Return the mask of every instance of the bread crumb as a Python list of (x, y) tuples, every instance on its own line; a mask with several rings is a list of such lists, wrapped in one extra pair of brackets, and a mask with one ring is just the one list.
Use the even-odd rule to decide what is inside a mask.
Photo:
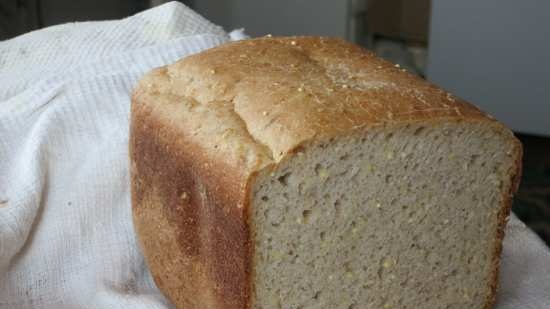
[(298, 87), (297, 89), (299, 92), (303, 92), (303, 88), (302, 87)]
[(270, 38), (272, 37), (272, 34), (269, 34), (265, 35), (265, 37)]
[(211, 69), (210, 72), (211, 74), (215, 74), (216, 73), (215, 69)]
[(380, 203), (376, 203), (376, 208), (380, 209), (381, 208), (381, 204)]
[(267, 111), (263, 111), (262, 114), (264, 116), (268, 115), (268, 112)]
[(348, 85), (347, 84), (343, 84), (342, 87), (343, 89), (347, 89), (348, 87)]
[(392, 265), (391, 261), (387, 259), (383, 262), (382, 266), (385, 268), (390, 268)]
[(297, 45), (297, 42), (293, 40), (289, 43), (294, 46)]
[(396, 68), (400, 68), (400, 64), (396, 64), (394, 65)]
[(180, 199), (185, 200), (189, 199), (188, 198), (188, 194), (186, 192), (182, 192), (181, 196), (180, 194)]

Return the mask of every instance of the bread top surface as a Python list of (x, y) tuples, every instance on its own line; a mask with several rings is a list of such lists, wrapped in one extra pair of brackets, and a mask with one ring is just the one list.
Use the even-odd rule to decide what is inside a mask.
[(185, 58), (171, 65), (154, 70), (143, 78), (134, 92), (133, 101), (148, 105), (153, 114), (180, 129), (183, 138), (200, 147), (211, 160), (221, 160), (247, 174), (280, 161), (298, 146), (308, 141), (341, 135), (371, 127), (426, 121), (457, 120), (497, 122), (472, 105), (432, 84), (421, 79), (359, 47), (339, 39), (312, 37), (265, 38), (228, 43)]

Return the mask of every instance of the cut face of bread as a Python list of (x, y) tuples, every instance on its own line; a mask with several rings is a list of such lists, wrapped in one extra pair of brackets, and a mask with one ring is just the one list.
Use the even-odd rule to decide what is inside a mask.
[(465, 123), (443, 123), (436, 125), (411, 124), (389, 129), (374, 129), (365, 134), (316, 143), (303, 148), (274, 171), (260, 173), (252, 191), (252, 227), (254, 243), (253, 309), (331, 308), (335, 309), (382, 308), (483, 308), (491, 296), (500, 241), (498, 234), (499, 217), (503, 215), (502, 203), (511, 184), (507, 175), (514, 165), (514, 150), (501, 134), (488, 125)]

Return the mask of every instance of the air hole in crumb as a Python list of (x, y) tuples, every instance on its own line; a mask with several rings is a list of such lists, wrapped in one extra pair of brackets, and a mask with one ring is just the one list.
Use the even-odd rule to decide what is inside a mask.
[(324, 169), (322, 165), (318, 163), (319, 164), (316, 164), (314, 168), (316, 175), (319, 175)]
[(386, 184), (389, 184), (391, 182), (392, 176), (393, 175), (387, 175), (386, 174), (385, 179)]
[(418, 128), (414, 131), (413, 135), (418, 135), (422, 133), (425, 129), (425, 127), (420, 127)]
[(285, 186), (288, 185), (288, 180), (291, 174), (290, 172), (287, 173), (277, 178), (280, 183)]
[(313, 299), (318, 300), (320, 298), (321, 292), (322, 291), (318, 291), (314, 294)]
[(356, 308), (356, 304), (350, 304), (348, 307), (348, 309), (355, 309)]
[(479, 157), (479, 155), (471, 155), (468, 163), (470, 164), (468, 165), (471, 165), (475, 164)]
[(270, 199), (266, 196), (262, 196), (261, 199), (263, 201), (267, 201)]
[(340, 159), (341, 160), (347, 160), (349, 158), (349, 154), (347, 154), (340, 156), (339, 160)]
[(302, 213), (303, 221), (306, 225), (308, 223), (311, 216), (312, 212), (311, 210), (304, 210)]
[(393, 133), (390, 133), (386, 135), (385, 138), (386, 141), (390, 140), (393, 136)]
[(340, 215), (341, 211), (341, 203), (339, 199), (337, 199), (334, 203), (335, 212), (335, 216), (338, 217)]
[(320, 238), (323, 242), (325, 240), (326, 234), (324, 231), (320, 233)]

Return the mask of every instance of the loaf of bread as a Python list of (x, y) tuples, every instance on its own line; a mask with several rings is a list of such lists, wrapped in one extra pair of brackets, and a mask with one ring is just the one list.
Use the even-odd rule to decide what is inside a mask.
[(350, 43), (337, 39), (307, 37), (265, 38), (229, 43), (186, 58), (148, 73), (139, 83), (132, 97), (130, 149), (133, 220), (140, 244), (157, 286), (180, 309), (323, 309), (454, 308), (475, 309), (490, 308), (494, 302), (503, 232), (520, 173), (521, 145), (508, 129), (469, 103)]

